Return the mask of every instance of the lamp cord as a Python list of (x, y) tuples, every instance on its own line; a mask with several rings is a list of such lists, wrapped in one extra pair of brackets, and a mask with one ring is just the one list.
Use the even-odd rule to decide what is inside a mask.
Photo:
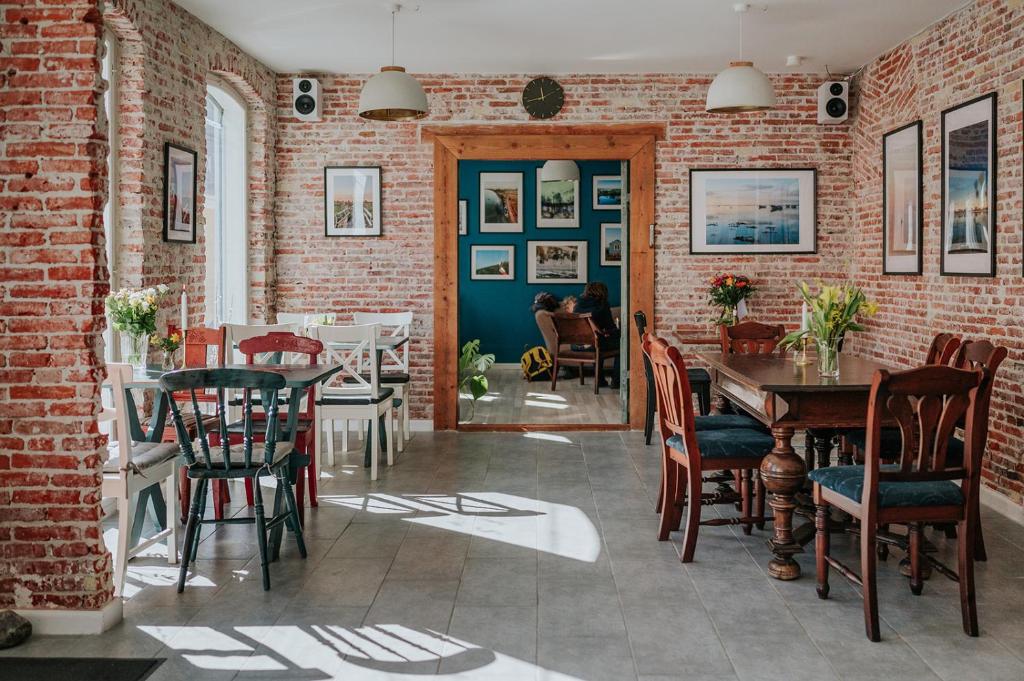
[(397, 5), (392, 11), (392, 57), (391, 64), (394, 65), (397, 63), (396, 58), (396, 19), (399, 8)]

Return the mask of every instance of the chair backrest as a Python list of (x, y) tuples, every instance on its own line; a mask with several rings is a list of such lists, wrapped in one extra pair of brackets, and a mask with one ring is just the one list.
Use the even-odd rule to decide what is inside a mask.
[(386, 334), (393, 337), (406, 337), (410, 339), (396, 350), (387, 347), (384, 353), (382, 371), (395, 370), (408, 373), (411, 341), (411, 327), (413, 322), (413, 312), (357, 312), (353, 313), (353, 321), (355, 325), (379, 324), (380, 328), (379, 334)]
[(647, 332), (648, 321), (646, 315), (643, 311), (638, 311), (633, 314), (634, 321), (637, 328), (639, 337), (642, 339)]
[(663, 442), (663, 450), (667, 456), (667, 446), (663, 441), (674, 434), (683, 438), (688, 456), (699, 467), (700, 452), (696, 442), (695, 421), (691, 393), (686, 364), (679, 350), (653, 334), (644, 334), (642, 348), (645, 356), (650, 363), (656, 389), (658, 418)]
[[(986, 369), (969, 370), (939, 365), (927, 365), (895, 374), (881, 369), (873, 377), (868, 408), (865, 457), (865, 484), (862, 502), (877, 510), (878, 482), (883, 481), (916, 482), (942, 480), (964, 480), (976, 487), (980, 470), (980, 452), (976, 444), (977, 429), (981, 422), (981, 401), (978, 397), (992, 377)], [(896, 420), (902, 435), (902, 446), (896, 470), (881, 470), (881, 435), (884, 421), (891, 416)], [(947, 461), (948, 444), (960, 419), (965, 419), (965, 453), (963, 463)], [(968, 487), (965, 483), (963, 495), (968, 496)]]
[[(199, 463), (209, 469), (214, 469), (209, 442), (201, 414), (199, 396), (213, 390), (216, 395), (216, 412), (222, 459), (220, 465), (229, 470), (233, 461), (242, 463), (246, 468), (253, 467), (254, 427), (264, 433), (263, 459), (255, 462), (256, 467), (274, 461), (279, 428), (278, 419), (278, 392), (286, 386), (285, 378), (279, 374), (260, 370), (214, 368), (216, 369), (188, 369), (165, 374), (160, 381), (161, 387), (167, 394), (173, 423), (183, 457), (190, 466)], [(238, 391), (243, 394), (244, 433), (241, 444), (241, 459), (234, 459), (228, 429), (226, 395)], [(198, 459), (178, 399), (181, 394), (187, 395), (195, 420), (196, 438), (203, 458)], [(265, 418), (256, 419), (253, 410), (253, 391), (258, 391), (260, 402), (265, 411)]]
[(218, 328), (197, 327), (186, 330), (184, 340), (184, 368), (200, 368), (212, 366), (223, 366), (226, 362), (226, 328), (222, 326)]
[(929, 347), (926, 357), (925, 364), (948, 364), (956, 352), (961, 343), (960, 339), (949, 333), (940, 333), (934, 337)]
[(785, 335), (785, 329), (781, 324), (773, 325), (764, 324), (753, 321), (744, 321), (731, 326), (724, 325), (720, 326), (722, 353), (751, 354), (772, 354)]
[(997, 346), (986, 340), (968, 340), (959, 344), (956, 352), (950, 361), (951, 366), (964, 369), (984, 369), (988, 371), (991, 380), (987, 382), (979, 392), (978, 398), (981, 402), (981, 423), (976, 432), (979, 438), (978, 444), (983, 453), (987, 440), (989, 417), (991, 398), (998, 370), (1003, 361), (1007, 358), (1008, 352), (1005, 347)]
[(104, 408), (100, 415), (101, 423), (113, 420), (115, 425), (112, 434), (116, 436), (118, 448), (119, 467), (123, 475), (130, 467), (132, 455), (132, 441), (129, 430), (128, 406), (126, 396), (126, 384), (131, 381), (133, 370), (132, 366), (128, 364), (108, 363), (106, 384), (111, 387), (113, 409)]
[(349, 326), (310, 326), (310, 337), (321, 342), (326, 352), (327, 361), (341, 365), (342, 370), (333, 375), (320, 389), (322, 394), (347, 397), (367, 397), (378, 398), (380, 390), (376, 340), (380, 332), (380, 324), (366, 324)]
[(301, 331), (302, 324), (298, 323), (281, 323), (283, 324), (267, 325), (224, 324), (225, 334), (225, 341), (228, 354), (232, 359), (231, 363), (239, 364), (245, 362), (244, 354), (238, 349), (240, 343), (246, 339), (265, 335), (272, 332), (285, 332), (297, 334)]
[[(318, 340), (287, 332), (271, 332), (264, 335), (247, 338), (239, 343), (239, 350), (244, 354), (246, 365), (257, 365), (263, 363), (297, 364), (302, 363), (312, 365), (317, 364), (319, 355), (323, 352), (323, 345)], [(306, 392), (307, 399), (304, 418), (312, 418), (314, 414), (314, 389), (312, 385)]]
[(590, 313), (581, 314), (557, 313), (552, 316), (556, 341), (556, 348), (563, 344), (576, 344), (593, 345), (597, 343), (595, 330)]
[(540, 331), (546, 347), (553, 357), (558, 353), (558, 340), (553, 319), (555, 313), (547, 310), (540, 309), (535, 312), (535, 320)]

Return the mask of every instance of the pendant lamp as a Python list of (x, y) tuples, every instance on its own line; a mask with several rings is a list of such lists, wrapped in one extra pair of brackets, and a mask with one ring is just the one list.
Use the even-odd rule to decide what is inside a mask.
[(740, 22), (740, 50), (741, 60), (731, 62), (729, 67), (717, 75), (708, 90), (706, 102), (706, 111), (713, 113), (733, 113), (769, 110), (775, 106), (776, 100), (772, 84), (766, 75), (755, 67), (751, 61), (742, 60), (743, 48), (743, 28), (742, 15), (748, 11), (749, 5), (745, 3), (738, 3), (733, 6), (734, 11), (741, 15)]
[[(382, 67), (379, 73), (369, 78), (364, 85), (359, 98), (358, 115), (365, 119), (379, 121), (400, 121), (424, 118), (428, 112), (427, 98), (420, 83), (413, 77), (405, 72), (403, 67), (391, 65)], [(396, 17), (402, 6), (394, 5), (392, 12), (392, 63), (395, 63), (395, 31)]]
[(543, 166), (541, 172), (541, 181), (578, 181), (580, 177), (579, 168), (575, 161), (569, 160), (547, 160)]

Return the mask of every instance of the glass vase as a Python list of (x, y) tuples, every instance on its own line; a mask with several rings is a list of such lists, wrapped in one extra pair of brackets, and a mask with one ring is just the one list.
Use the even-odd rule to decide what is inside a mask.
[(839, 357), (838, 340), (834, 341), (817, 341), (818, 367), (819, 375), (823, 377), (836, 378), (839, 376)]
[(724, 306), (717, 323), (722, 326), (730, 326), (738, 321), (736, 308), (731, 306)]
[(130, 365), (136, 368), (145, 368), (147, 358), (148, 336), (144, 335), (134, 335), (127, 333), (120, 333), (121, 347), (121, 361)]
[(162, 354), (161, 369), (164, 371), (171, 371), (175, 369), (175, 351), (165, 350)]

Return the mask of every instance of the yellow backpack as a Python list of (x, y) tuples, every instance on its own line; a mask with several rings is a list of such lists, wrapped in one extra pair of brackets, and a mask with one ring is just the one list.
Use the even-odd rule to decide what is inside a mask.
[(524, 379), (528, 381), (541, 380), (547, 380), (551, 378), (550, 372), (553, 366), (553, 360), (548, 350), (543, 346), (536, 346), (524, 352), (521, 358), (521, 367)]

